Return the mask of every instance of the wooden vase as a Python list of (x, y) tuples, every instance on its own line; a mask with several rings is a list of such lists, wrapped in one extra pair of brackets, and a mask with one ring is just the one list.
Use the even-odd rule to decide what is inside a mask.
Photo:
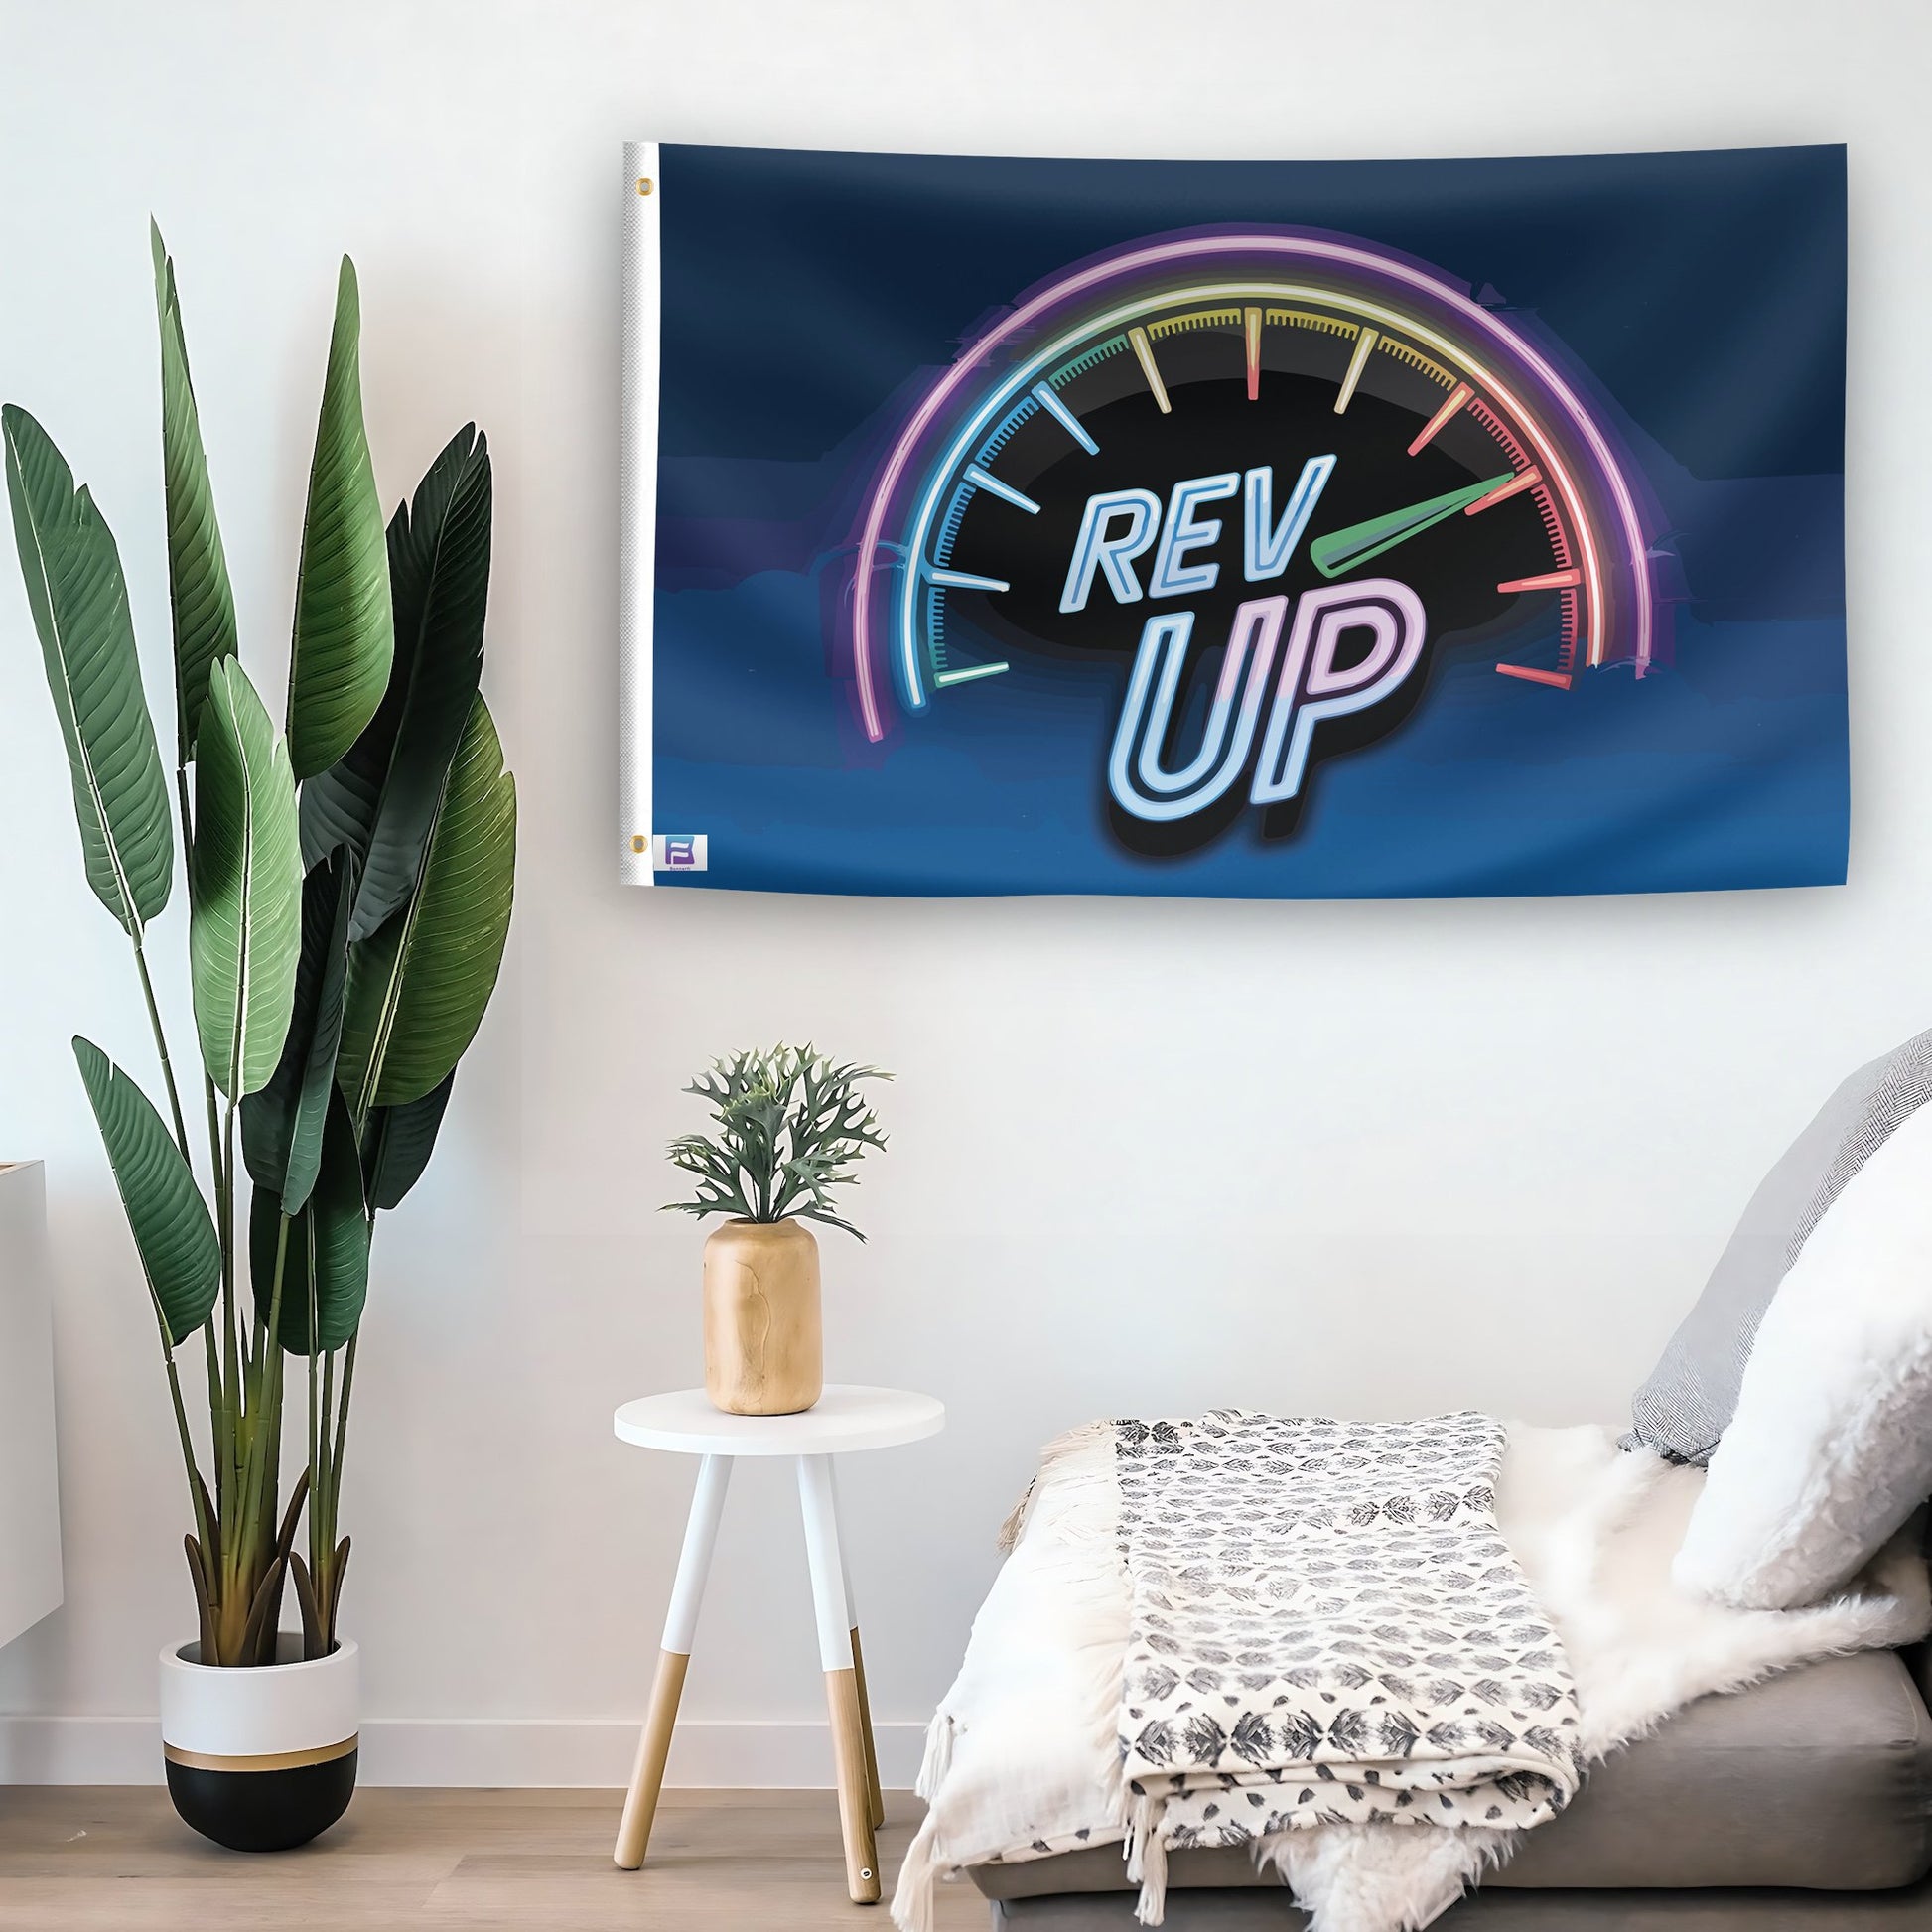
[(716, 1228), (706, 1241), (703, 1264), (704, 1332), (707, 1394), (718, 1409), (737, 1415), (782, 1415), (808, 1410), (824, 1389), (819, 1255), (814, 1235), (797, 1219), (765, 1224), (733, 1218)]

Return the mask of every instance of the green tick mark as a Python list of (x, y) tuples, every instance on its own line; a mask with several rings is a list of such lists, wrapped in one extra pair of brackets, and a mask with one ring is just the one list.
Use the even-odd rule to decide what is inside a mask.
[(1333, 578), (1381, 554), (1413, 536), (1461, 511), (1511, 481), (1514, 473), (1503, 474), (1321, 536), (1310, 545), (1310, 557), (1323, 577)]

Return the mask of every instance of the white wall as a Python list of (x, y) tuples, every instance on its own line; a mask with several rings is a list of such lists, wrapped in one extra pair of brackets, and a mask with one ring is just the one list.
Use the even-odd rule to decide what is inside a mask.
[[(363, 277), (366, 390), (379, 479), (392, 501), (466, 417), (488, 428), (500, 492), (487, 684), (522, 787), (521, 876), (509, 966), (426, 1184), (383, 1230), (344, 1509), (355, 1543), (346, 1621), (364, 1643), (373, 1776), (620, 1777), (646, 1681), (690, 1469), (613, 1444), (616, 1401), (698, 1378), (697, 1228), (655, 1213), (687, 1069), (732, 1042), (802, 1035), (893, 1067), (893, 1149), (863, 1192), (869, 1247), (828, 1237), (828, 1348), (835, 1377), (931, 1388), (953, 1411), (943, 1439), (851, 1465), (847, 1485), (876, 1701), (897, 1759), (948, 1677), (994, 1561), (988, 1544), (1040, 1440), (1089, 1414), (1250, 1404), (1387, 1415), (1470, 1403), (1549, 1420), (1614, 1416), (1710, 1264), (1755, 1177), (1843, 1070), (1932, 1021), (1932, 675), (1924, 624), (1932, 152), (1923, 99), (1932, 14), (1907, 0), (1571, 0), (1206, 1), (744, 4), (744, 0), (142, 5), (0, 3), (0, 389), (48, 422), (119, 531), (157, 703), (168, 683), (147, 211), (173, 245), (251, 668), (277, 682), (337, 252), (352, 250)], [(615, 884), (612, 849), (620, 141), (637, 133), (687, 141), (1219, 156), (1411, 155), (1851, 140), (1854, 218), (1851, 484), (1856, 827), (1848, 891), (1644, 900), (1327, 905), (1063, 901), (924, 904), (635, 892)], [(83, 891), (54, 723), (11, 569), (0, 586), (0, 1155), (47, 1157), (57, 1268), (68, 1606), (0, 1656), (0, 1711), (97, 1722), (0, 1725), (0, 1776), (151, 1774), (155, 1650), (189, 1631), (183, 1505), (148, 1312), (65, 1040), (78, 1028), (145, 1068), (143, 1022), (117, 930)], [(818, 1686), (794, 1512), (775, 1470), (750, 1471), (734, 1497), (688, 1696), (683, 1776), (754, 1782), (819, 1776)], [(156, 940), (186, 1045), (179, 916)]]

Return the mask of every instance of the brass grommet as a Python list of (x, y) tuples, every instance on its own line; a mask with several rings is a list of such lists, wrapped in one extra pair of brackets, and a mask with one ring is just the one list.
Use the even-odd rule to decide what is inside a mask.
[(639, 196), (649, 196), (652, 192), (652, 183), (649, 177), (639, 176), (636, 183), (636, 191)]

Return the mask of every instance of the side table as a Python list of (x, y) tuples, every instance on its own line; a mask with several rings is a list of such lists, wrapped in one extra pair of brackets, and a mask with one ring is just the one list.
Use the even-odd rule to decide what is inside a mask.
[(651, 1696), (614, 1851), (616, 1864), (633, 1870), (644, 1861), (705, 1586), (734, 1461), (741, 1456), (786, 1456), (795, 1462), (822, 1668), (826, 1678), (849, 1893), (854, 1902), (876, 1903), (881, 1895), (875, 1833), (884, 1816), (857, 1618), (839, 1531), (834, 1459), (839, 1454), (908, 1444), (937, 1434), (944, 1427), (944, 1405), (923, 1394), (864, 1386), (828, 1385), (814, 1408), (791, 1416), (730, 1416), (712, 1406), (703, 1388), (649, 1396), (621, 1405), (614, 1415), (615, 1434), (625, 1443), (702, 1457), (664, 1628)]

